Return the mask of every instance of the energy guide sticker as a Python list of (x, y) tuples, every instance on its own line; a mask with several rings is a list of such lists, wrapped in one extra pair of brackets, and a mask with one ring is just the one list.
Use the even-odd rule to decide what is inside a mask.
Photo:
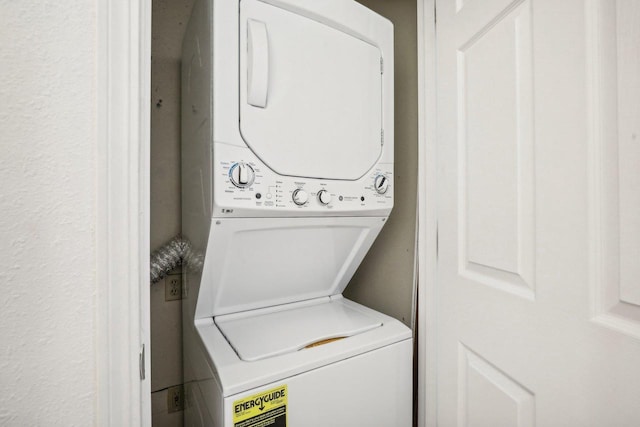
[(286, 427), (287, 423), (287, 386), (284, 385), (238, 400), (233, 403), (233, 427)]

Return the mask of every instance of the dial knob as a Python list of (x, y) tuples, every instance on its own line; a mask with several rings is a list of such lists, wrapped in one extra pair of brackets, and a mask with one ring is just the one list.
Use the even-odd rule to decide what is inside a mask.
[(232, 165), (229, 171), (229, 176), (231, 181), (236, 187), (243, 188), (249, 187), (253, 184), (255, 176), (255, 172), (251, 166), (245, 163), (240, 162)]
[(296, 205), (301, 206), (306, 204), (308, 200), (308, 193), (302, 189), (297, 189), (293, 191), (292, 197), (293, 201)]
[(376, 176), (374, 182), (374, 187), (377, 193), (380, 194), (385, 194), (387, 191), (389, 187), (389, 181), (387, 177), (383, 174)]
[(319, 202), (323, 205), (327, 205), (331, 202), (332, 198), (328, 191), (326, 190), (320, 190), (317, 195), (318, 199)]

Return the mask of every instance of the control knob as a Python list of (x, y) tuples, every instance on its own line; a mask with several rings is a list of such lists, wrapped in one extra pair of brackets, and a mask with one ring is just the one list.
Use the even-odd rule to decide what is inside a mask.
[(328, 205), (331, 202), (332, 198), (329, 192), (328, 191), (323, 189), (324, 190), (320, 190), (317, 194), (317, 197), (320, 204), (324, 205)]
[(308, 194), (305, 190), (301, 189), (297, 189), (293, 191), (292, 197), (293, 201), (296, 205), (301, 206), (305, 205), (307, 203), (308, 199)]
[(239, 162), (232, 165), (229, 171), (229, 176), (231, 181), (236, 187), (243, 188), (249, 187), (253, 184), (255, 177), (255, 172), (251, 166), (243, 162)]
[(375, 191), (379, 194), (384, 194), (388, 191), (389, 185), (389, 179), (384, 174), (380, 174), (375, 177), (374, 184)]

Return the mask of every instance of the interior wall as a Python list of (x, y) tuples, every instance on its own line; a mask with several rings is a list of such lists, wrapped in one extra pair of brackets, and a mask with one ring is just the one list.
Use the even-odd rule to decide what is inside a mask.
[(394, 22), (395, 48), (395, 168), (394, 208), (389, 219), (344, 293), (346, 297), (399, 319), (409, 326), (412, 322), (412, 308), (414, 289), (414, 266), (418, 163), (418, 101), (417, 28), (417, 2), (413, 0), (357, 0), (362, 4)]
[[(151, 121), (151, 214), (150, 247), (153, 251), (181, 232), (180, 159), (180, 114), (181, 44), (194, 0), (153, 0), (152, 4)], [(181, 300), (167, 298), (167, 287), (171, 280), (180, 280), (180, 271), (176, 270), (170, 276), (151, 286), (150, 298), (151, 320), (151, 366), (152, 422), (154, 427), (177, 427), (182, 425), (182, 411), (170, 409), (170, 398), (183, 383)]]
[[(416, 2), (412, 0), (360, 0), (361, 3), (391, 20), (395, 25), (395, 206), (389, 220), (345, 292), (347, 297), (411, 324), (414, 259), (417, 169), (417, 53)], [(153, 0), (152, 57), (151, 144), (151, 250), (156, 249), (180, 232), (180, 61), (182, 39), (194, 0)], [(167, 401), (171, 388), (182, 384), (181, 305), (179, 300), (166, 301), (166, 281), (180, 276), (177, 271), (173, 275), (151, 287), (151, 316), (152, 410), (154, 426), (182, 426), (182, 412), (168, 412)]]
[(0, 278), (3, 290), (0, 305), (0, 426), (83, 426), (96, 424), (97, 385), (96, 380), (96, 295), (98, 288), (96, 273), (96, 182), (98, 136), (96, 123), (98, 71), (97, 67), (96, 2), (73, 0), (63, 2), (26, 0), (0, 2), (0, 92), (3, 101), (0, 105), (0, 182)]

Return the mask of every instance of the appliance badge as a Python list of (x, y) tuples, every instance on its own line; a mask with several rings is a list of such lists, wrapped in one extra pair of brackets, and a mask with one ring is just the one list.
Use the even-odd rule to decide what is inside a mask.
[(233, 404), (233, 427), (256, 427), (260, 426), (281, 427), (286, 427), (287, 423), (287, 403), (288, 397), (286, 384), (275, 388), (264, 391), (260, 393), (237, 400)]

